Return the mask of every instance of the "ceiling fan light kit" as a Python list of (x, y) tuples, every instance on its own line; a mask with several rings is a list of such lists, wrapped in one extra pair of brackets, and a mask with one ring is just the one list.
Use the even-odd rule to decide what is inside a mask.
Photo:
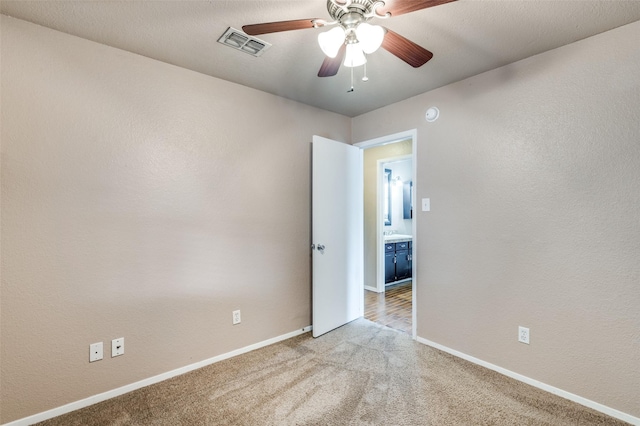
[(367, 61), (360, 43), (346, 44), (346, 54), (344, 62), (344, 66), (349, 67), (356, 67), (364, 65)]
[(422, 66), (433, 57), (432, 53), (395, 32), (378, 25), (371, 25), (368, 21), (375, 18), (384, 19), (451, 2), (455, 0), (327, 0), (327, 10), (332, 20), (328, 21), (318, 18), (245, 25), (243, 29), (249, 36), (276, 32), (338, 25), (336, 27), (318, 35), (318, 43), (326, 57), (318, 73), (318, 77), (328, 77), (336, 75), (341, 65), (352, 68), (365, 65), (367, 61), (365, 54), (372, 54), (381, 47), (415, 68)]
[(336, 27), (326, 32), (320, 33), (318, 36), (318, 41), (322, 51), (327, 56), (331, 58), (335, 58), (339, 51), (341, 46), (344, 42), (346, 36), (343, 27)]
[(359, 25), (356, 29), (356, 35), (362, 46), (362, 50), (367, 54), (374, 53), (382, 44), (385, 33), (384, 29), (380, 26), (368, 24), (366, 22)]
[(347, 67), (356, 67), (366, 64), (365, 54), (374, 53), (382, 44), (385, 32), (382, 27), (372, 25), (366, 22), (374, 16), (376, 8), (385, 4), (379, 1), (369, 5), (347, 0), (344, 4), (340, 4), (335, 0), (328, 0), (327, 8), (334, 21), (328, 23), (323, 21), (321, 26), (335, 25), (339, 26), (318, 35), (318, 42), (323, 52), (330, 58), (335, 58), (342, 45), (346, 43), (346, 56), (343, 65)]

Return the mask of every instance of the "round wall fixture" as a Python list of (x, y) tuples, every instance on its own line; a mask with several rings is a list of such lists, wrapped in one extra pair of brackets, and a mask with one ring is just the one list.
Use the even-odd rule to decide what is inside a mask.
[(439, 116), (439, 111), (437, 107), (431, 107), (429, 108), (428, 108), (425, 115), (426, 121), (430, 122), (434, 122)]

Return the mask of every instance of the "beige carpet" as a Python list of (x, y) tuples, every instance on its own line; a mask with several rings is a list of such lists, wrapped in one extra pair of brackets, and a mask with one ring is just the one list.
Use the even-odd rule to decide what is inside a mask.
[(360, 319), (315, 340), (307, 334), (174, 378), (45, 422), (40, 425), (358, 425), (621, 425), (625, 423), (413, 341), (409, 335)]

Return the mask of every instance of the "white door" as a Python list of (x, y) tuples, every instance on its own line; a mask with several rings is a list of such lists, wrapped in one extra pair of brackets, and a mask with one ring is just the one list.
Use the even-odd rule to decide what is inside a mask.
[(312, 312), (313, 336), (317, 337), (362, 316), (363, 302), (363, 187), (362, 152), (360, 148), (313, 135), (312, 154), (312, 242), (313, 246), (312, 277)]

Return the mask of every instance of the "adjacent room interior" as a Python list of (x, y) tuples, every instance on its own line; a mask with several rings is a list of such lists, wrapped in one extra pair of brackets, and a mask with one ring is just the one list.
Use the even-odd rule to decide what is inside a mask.
[[(317, 392), (319, 411), (294, 411), (295, 395), (283, 388), (275, 419), (305, 422), (355, 418), (363, 422), (380, 408), (353, 395), (383, 391), (408, 410), (428, 410), (436, 401), (449, 409), (430, 413), (431, 419), (490, 419), (497, 425), (523, 413), (513, 408), (521, 403), (533, 408), (543, 395), (560, 395), (556, 410), (567, 415), (565, 424), (617, 421), (640, 425), (640, 110), (640, 1), (452, 1), (387, 19), (371, 18), (386, 29), (380, 50), (366, 54), (366, 65), (342, 61), (355, 32), (345, 32), (336, 47), (337, 61), (319, 50), (318, 35), (329, 30), (327, 1), (259, 2), (195, 1), (1, 1), (0, 6), (1, 185), (0, 424), (28, 425), (102, 402), (115, 409), (134, 392), (147, 404), (146, 386), (157, 385), (172, 393), (181, 377), (192, 377), (202, 402), (224, 401), (224, 415), (259, 415), (231, 397), (249, 388), (223, 388), (235, 375), (247, 372), (267, 390), (276, 389), (266, 373), (289, 362), (307, 372), (329, 346), (347, 358), (344, 348), (358, 346), (381, 358), (351, 358), (367, 368), (366, 380), (335, 363), (304, 390)], [(365, 187), (363, 292), (375, 303), (395, 290), (411, 288), (411, 324), (389, 311), (386, 325), (361, 320), (312, 340), (311, 142), (314, 134), (353, 145), (414, 131), (414, 148), (403, 142), (362, 150), (375, 158), (363, 171), (378, 177), (378, 159), (388, 171), (388, 190), (399, 199), (409, 182), (411, 217), (406, 220), (403, 206), (388, 203), (391, 225), (380, 224), (366, 205), (380, 203)], [(271, 45), (263, 54), (246, 53), (217, 41), (229, 29), (246, 25), (307, 18), (304, 29), (256, 35)], [(508, 387), (503, 410), (478, 408), (476, 396)], [(380, 275), (384, 245), (395, 258), (392, 282)], [(394, 170), (394, 157), (412, 156), (412, 171)], [(124, 424), (164, 415), (149, 409), (136, 417), (117, 417)], [(457, 407), (437, 398), (448, 391), (463, 396)], [(403, 362), (425, 367), (424, 374), (399, 371)], [(362, 2), (332, 2), (338, 15)], [(321, 387), (336, 378), (350, 387)], [(440, 371), (450, 371), (454, 380), (438, 381)], [(462, 392), (462, 377), (478, 381)], [(423, 64), (409, 64), (415, 50)]]
[(412, 187), (413, 174), (412, 159), (412, 150), (413, 140), (410, 138), (364, 149), (363, 156), (364, 186), (364, 286), (365, 296), (364, 317), (372, 321), (413, 335), (413, 327), (412, 276), (413, 272), (412, 251), (413, 220)]

